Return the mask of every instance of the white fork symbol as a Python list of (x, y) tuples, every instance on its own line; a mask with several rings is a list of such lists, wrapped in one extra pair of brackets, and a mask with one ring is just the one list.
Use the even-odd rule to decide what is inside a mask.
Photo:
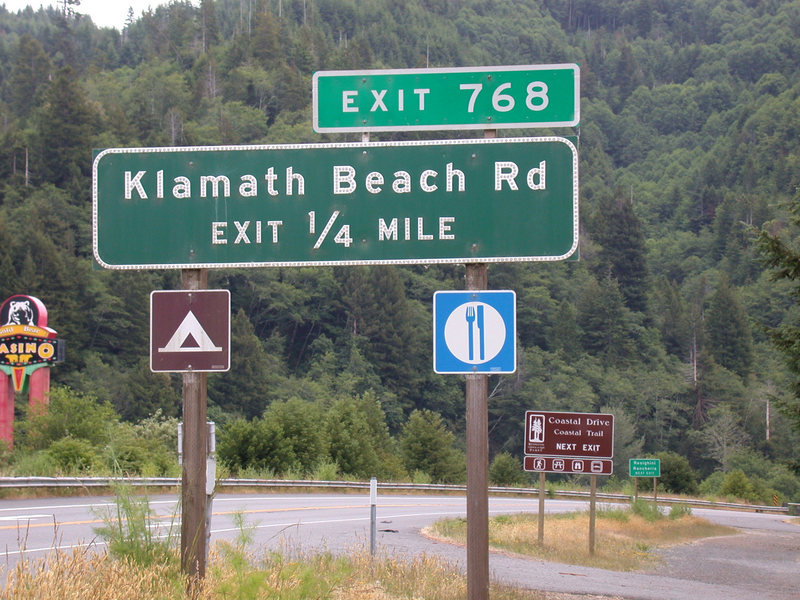
[(468, 331), (468, 358), (470, 361), (474, 360), (474, 350), (473, 329), (476, 316), (475, 313), (475, 307), (469, 304), (466, 308), (466, 319)]

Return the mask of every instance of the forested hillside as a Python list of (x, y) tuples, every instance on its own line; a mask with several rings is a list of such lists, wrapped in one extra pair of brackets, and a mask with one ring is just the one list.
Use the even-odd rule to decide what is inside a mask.
[[(175, 271), (105, 271), (93, 265), (91, 246), (91, 150), (111, 147), (356, 141), (357, 135), (317, 135), (311, 128), (311, 76), (316, 70), (575, 63), (581, 66), (581, 126), (561, 133), (580, 137), (581, 261), (568, 263), (490, 265), (489, 286), (517, 291), (519, 366), (516, 375), (490, 377), (490, 444), (492, 455), (521, 457), (524, 410), (612, 411), (616, 416), (616, 478), (626, 478), (628, 457), (661, 454), (675, 490), (729, 493), (757, 500), (800, 500), (800, 481), (793, 471), (800, 432), (776, 407), (793, 405), (792, 378), (766, 329), (796, 322), (798, 311), (790, 283), (772, 280), (753, 241), (755, 229), (783, 232), (800, 177), (800, 0), (203, 0), (175, 3), (129, 19), (123, 31), (97, 28), (68, 1), (64, 11), (0, 11), (0, 300), (17, 293), (39, 296), (50, 310), (50, 324), (68, 344), (67, 361), (53, 367), (53, 415), (80, 414), (71, 428), (52, 416), (28, 420), (20, 396), (16, 450), (4, 458), (7, 472), (122, 468), (132, 472), (168, 472), (173, 420), (180, 410), (180, 379), (149, 373), (148, 358), (149, 291), (180, 287)], [(233, 314), (232, 372), (209, 376), (209, 413), (220, 429), (220, 452), (231, 470), (258, 469), (278, 474), (324, 473), (453, 481), (463, 479), (464, 378), (432, 373), (431, 303), (434, 290), (464, 288), (464, 266), (374, 267), (212, 270), (208, 285), (231, 290)], [(373, 139), (452, 138), (452, 134), (374, 134)], [(547, 131), (502, 131), (507, 137)]]

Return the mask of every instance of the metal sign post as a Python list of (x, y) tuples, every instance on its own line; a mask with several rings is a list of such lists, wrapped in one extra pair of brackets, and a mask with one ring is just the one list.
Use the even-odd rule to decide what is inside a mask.
[(546, 476), (544, 471), (539, 472), (538, 508), (538, 537), (537, 541), (539, 545), (542, 545), (544, 540), (544, 529), (545, 495), (545, 484)]
[(589, 535), (589, 555), (592, 556), (595, 554), (595, 544), (596, 522), (596, 502), (597, 480), (597, 476), (593, 474), (590, 478), (590, 512)]

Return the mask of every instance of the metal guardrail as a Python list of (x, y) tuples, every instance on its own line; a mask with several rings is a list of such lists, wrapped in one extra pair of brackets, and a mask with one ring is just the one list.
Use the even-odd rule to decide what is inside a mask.
[[(104, 489), (120, 483), (133, 486), (150, 487), (180, 487), (181, 478), (153, 477), (134, 477), (118, 478), (96, 477), (0, 477), (0, 489), (53, 488)], [(356, 481), (325, 481), (227, 478), (218, 480), (216, 484), (217, 488), (290, 488), (369, 489), (371, 483)], [(746, 510), (750, 511), (789, 514), (790, 506), (753, 505), (680, 498), (658, 497), (658, 504), (681, 504), (701, 508)], [(378, 482), (378, 489), (388, 491), (425, 492), (466, 492), (466, 485)], [(488, 488), (489, 494), (538, 495), (538, 488), (524, 488), (492, 486)], [(553, 490), (548, 492), (548, 497), (588, 499), (591, 493), (587, 491), (575, 491)], [(630, 495), (597, 492), (596, 499), (601, 500), (619, 502), (631, 502)], [(642, 500), (652, 500), (652, 496), (639, 495)]]

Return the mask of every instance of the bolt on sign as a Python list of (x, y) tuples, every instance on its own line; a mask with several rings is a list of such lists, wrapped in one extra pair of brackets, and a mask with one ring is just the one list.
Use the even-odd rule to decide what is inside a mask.
[(579, 86), (579, 67), (575, 64), (542, 65), (354, 71), (323, 71), (315, 73), (312, 80), (313, 127), (316, 132), (361, 132), (517, 128), (540, 127), (572, 127), (578, 125), (580, 117)]
[(567, 413), (543, 411), (527, 411), (525, 418), (525, 454), (560, 457), (569, 457), (589, 459), (613, 459), (614, 417), (610, 414), (580, 413)]
[(559, 137), (311, 145), (112, 149), (98, 152), (93, 163), (93, 247), (96, 260), (105, 268), (124, 269), (350, 265), (367, 264), (417, 264), (564, 260), (576, 253), (578, 246), (578, 159), (574, 139)]

